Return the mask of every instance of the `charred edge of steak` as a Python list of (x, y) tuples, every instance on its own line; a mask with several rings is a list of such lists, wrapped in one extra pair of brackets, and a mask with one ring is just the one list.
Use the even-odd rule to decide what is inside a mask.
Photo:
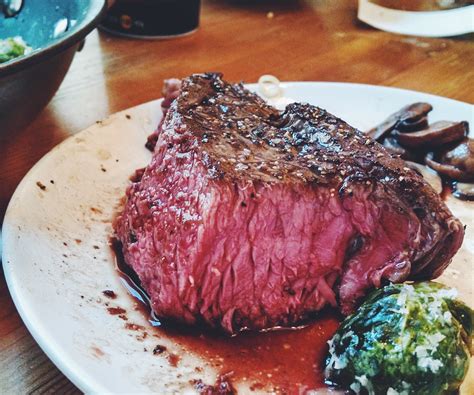
[(259, 182), (307, 183), (330, 186), (341, 192), (354, 179), (382, 184), (386, 188), (393, 190), (405, 205), (412, 208), (426, 228), (435, 229), (440, 227), (445, 234), (436, 244), (441, 244), (444, 239), (443, 254), (428, 260), (424, 259), (431, 248), (430, 244), (423, 245), (414, 258), (412, 278), (431, 278), (435, 273), (439, 273), (438, 267), (445, 267), (462, 243), (463, 235), (462, 225), (451, 213), (439, 196), (419, 174), (407, 166), (403, 160), (389, 152), (379, 143), (323, 109), (308, 104), (292, 103), (282, 113), (248, 90), (241, 84), (231, 85), (224, 81), (219, 73), (196, 74), (182, 80), (181, 88), (184, 93), (178, 96), (176, 102), (177, 112), (181, 114), (184, 122), (200, 140), (208, 156), (208, 166), (213, 177), (220, 178), (229, 178), (235, 181), (250, 179)]

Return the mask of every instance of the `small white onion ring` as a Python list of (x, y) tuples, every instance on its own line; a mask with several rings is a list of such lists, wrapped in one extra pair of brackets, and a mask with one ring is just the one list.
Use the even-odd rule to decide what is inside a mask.
[(269, 99), (274, 98), (281, 96), (282, 92), (278, 78), (272, 75), (262, 75), (258, 81), (258, 90), (264, 97)]

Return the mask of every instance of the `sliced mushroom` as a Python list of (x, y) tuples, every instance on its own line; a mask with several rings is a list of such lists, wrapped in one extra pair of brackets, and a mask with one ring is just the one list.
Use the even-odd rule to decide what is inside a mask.
[(412, 125), (426, 117), (427, 114), (432, 110), (432, 106), (427, 103), (415, 103), (405, 107), (389, 116), (384, 122), (366, 132), (367, 135), (380, 142), (401, 124), (403, 129), (403, 127), (407, 128), (407, 125), (412, 124)]
[(399, 143), (404, 146), (409, 148), (430, 147), (439, 147), (446, 144), (462, 140), (468, 133), (468, 123), (465, 121), (459, 122), (439, 121), (432, 124), (426, 129), (420, 131), (409, 133), (401, 133), (395, 130), (394, 135)]
[(412, 151), (408, 150), (399, 144), (394, 137), (390, 136), (383, 141), (383, 146), (390, 152), (394, 154), (399, 155), (402, 159), (407, 160), (424, 164), (424, 160), (426, 153), (426, 151), (417, 150), (417, 152)]
[(458, 182), (454, 184), (453, 189), (453, 195), (458, 198), (462, 200), (474, 201), (474, 184), (472, 183), (462, 183)]
[(440, 159), (442, 163), (452, 165), (473, 175), (474, 175), (474, 140), (467, 138), (454, 148), (442, 154)]
[(400, 132), (406, 133), (411, 132), (422, 130), (428, 127), (429, 126), (428, 122), (428, 118), (429, 117), (425, 116), (417, 120), (410, 120), (402, 121), (396, 126), (396, 130)]
[(463, 172), (455, 167), (456, 166), (442, 164), (433, 160), (432, 157), (433, 153), (428, 153), (425, 159), (427, 165), (439, 173), (452, 179), (458, 180), (463, 178)]
[(388, 151), (401, 157), (405, 156), (407, 154), (407, 150), (400, 145), (393, 137), (388, 137), (383, 141), (383, 145)]
[(462, 143), (447, 152), (436, 155), (433, 153), (428, 153), (425, 159), (427, 165), (441, 174), (455, 180), (467, 182), (474, 181), (474, 140), (470, 139), (465, 139)]

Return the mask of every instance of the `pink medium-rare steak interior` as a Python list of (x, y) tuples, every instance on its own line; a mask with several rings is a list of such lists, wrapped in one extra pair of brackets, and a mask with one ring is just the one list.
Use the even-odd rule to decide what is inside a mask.
[(291, 104), (282, 114), (240, 86), (227, 84), (218, 74), (200, 74), (170, 84), (170, 95), (163, 105), (170, 108), (149, 144), (156, 143), (151, 163), (128, 189), (126, 205), (115, 226), (127, 262), (136, 272), (151, 298), (154, 310), (158, 315), (189, 323), (203, 322), (231, 333), (247, 328), (254, 329), (294, 325), (328, 305), (337, 306), (345, 313), (352, 311), (359, 299), (368, 291), (386, 281), (400, 282), (405, 280), (437, 277), (442, 272), (462, 242), (463, 227), (429, 186), (400, 160), (389, 155), (383, 147), (325, 111), (305, 104)]

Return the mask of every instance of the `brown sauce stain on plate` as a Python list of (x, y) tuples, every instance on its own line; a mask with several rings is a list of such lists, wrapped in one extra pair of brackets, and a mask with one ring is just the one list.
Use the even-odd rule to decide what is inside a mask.
[(140, 331), (145, 329), (146, 328), (142, 326), (137, 324), (131, 323), (126, 323), (125, 326), (126, 329), (136, 331)]
[[(324, 387), (324, 360), (328, 349), (327, 342), (333, 335), (340, 323), (340, 318), (336, 312), (330, 311), (323, 312), (304, 327), (285, 329), (277, 329), (264, 332), (243, 332), (233, 337), (214, 331), (208, 327), (187, 325), (158, 319), (151, 310), (147, 293), (140, 287), (138, 277), (124, 262), (120, 243), (112, 239), (111, 244), (116, 257), (116, 269), (128, 291), (135, 298), (138, 310), (140, 309), (159, 335), (167, 337), (191, 353), (199, 355), (205, 359), (223, 375), (230, 373), (233, 382), (246, 381), (253, 390), (270, 388), (279, 393), (297, 394)], [(181, 358), (175, 354), (170, 354), (168, 358), (170, 365), (175, 366)]]
[(167, 358), (170, 365), (174, 367), (177, 367), (179, 362), (181, 359), (181, 357), (179, 355), (175, 354), (171, 353), (173, 354), (169, 354)]
[(91, 346), (92, 353), (94, 357), (98, 358), (98, 359), (104, 356), (105, 354), (99, 347), (95, 346)]
[(167, 348), (164, 346), (159, 344), (155, 346), (152, 352), (153, 352), (154, 356), (155, 355), (161, 354), (167, 351)]
[(107, 289), (107, 290), (102, 291), (103, 295), (111, 299), (116, 299), (117, 296), (113, 290), (111, 290)]
[(36, 184), (41, 190), (45, 191), (47, 189), (45, 185), (39, 181), (37, 181)]
[(110, 307), (106, 310), (112, 315), (121, 315), (126, 313), (126, 310), (120, 307)]

